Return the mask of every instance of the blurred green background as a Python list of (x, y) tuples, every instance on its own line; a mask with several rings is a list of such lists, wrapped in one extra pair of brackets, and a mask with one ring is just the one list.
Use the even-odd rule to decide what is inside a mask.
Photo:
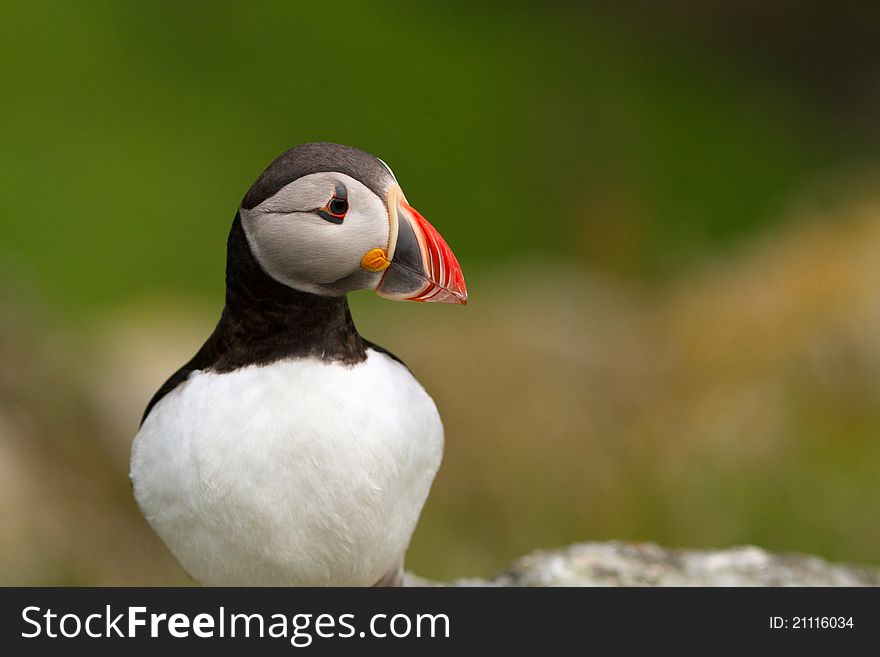
[(403, 357), (437, 401), (447, 429), (447, 455), (408, 555), (408, 568), (433, 579), (489, 574), (529, 550), (591, 539), (629, 539), (692, 547), (755, 543), (770, 549), (806, 551), (841, 560), (880, 563), (880, 166), (880, 12), (869, 4), (714, 2), (674, 7), (646, 2), (589, 5), (542, 3), (55, 2), (3, 3), (0, 236), (0, 582), (30, 584), (169, 584), (189, 581), (135, 510), (127, 479), (127, 453), (143, 408), (155, 388), (195, 351), (210, 331), (222, 305), (225, 236), (240, 198), (264, 166), (282, 150), (303, 141), (333, 140), (367, 149), (390, 163), (409, 198), (448, 239), (463, 266), (472, 298), (468, 308), (387, 303), (366, 293), (352, 296), (361, 332)]

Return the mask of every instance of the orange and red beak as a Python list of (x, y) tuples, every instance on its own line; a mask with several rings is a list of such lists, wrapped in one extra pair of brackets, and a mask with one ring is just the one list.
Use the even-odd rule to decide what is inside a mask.
[(387, 258), (390, 263), (379, 282), (375, 292), (381, 296), (392, 299), (431, 302), (467, 304), (467, 292), (461, 268), (453, 252), (433, 226), (416, 210), (408, 204), (399, 188), (395, 187), (389, 193), (387, 200), (391, 227), (391, 235)]

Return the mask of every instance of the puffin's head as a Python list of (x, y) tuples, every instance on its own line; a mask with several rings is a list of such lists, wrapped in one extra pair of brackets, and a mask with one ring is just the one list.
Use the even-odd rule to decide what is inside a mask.
[(239, 213), (250, 250), (264, 271), (275, 280), (291, 288), (326, 296), (338, 296), (357, 289), (373, 289), (381, 296), (393, 299), (466, 304), (467, 293), (459, 262), (438, 232), (408, 203), (389, 167), (380, 159), (352, 147), (330, 143), (307, 143), (288, 150), (271, 163), (244, 197)]

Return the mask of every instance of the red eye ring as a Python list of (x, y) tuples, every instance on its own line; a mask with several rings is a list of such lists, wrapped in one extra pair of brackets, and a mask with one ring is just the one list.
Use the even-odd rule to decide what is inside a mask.
[(337, 183), (335, 192), (332, 198), (323, 207), (316, 210), (316, 213), (322, 218), (334, 224), (341, 224), (349, 208), (347, 197), (347, 191), (341, 183)]

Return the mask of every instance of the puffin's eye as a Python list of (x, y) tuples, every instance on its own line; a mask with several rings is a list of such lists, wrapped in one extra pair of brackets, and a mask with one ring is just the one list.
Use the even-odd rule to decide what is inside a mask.
[(339, 197), (334, 197), (327, 206), (331, 214), (336, 215), (343, 215), (347, 212), (348, 208), (348, 204), (347, 200)]
[(341, 183), (337, 183), (334, 195), (326, 205), (316, 210), (316, 213), (322, 218), (332, 223), (341, 224), (349, 208), (347, 197), (347, 190)]

